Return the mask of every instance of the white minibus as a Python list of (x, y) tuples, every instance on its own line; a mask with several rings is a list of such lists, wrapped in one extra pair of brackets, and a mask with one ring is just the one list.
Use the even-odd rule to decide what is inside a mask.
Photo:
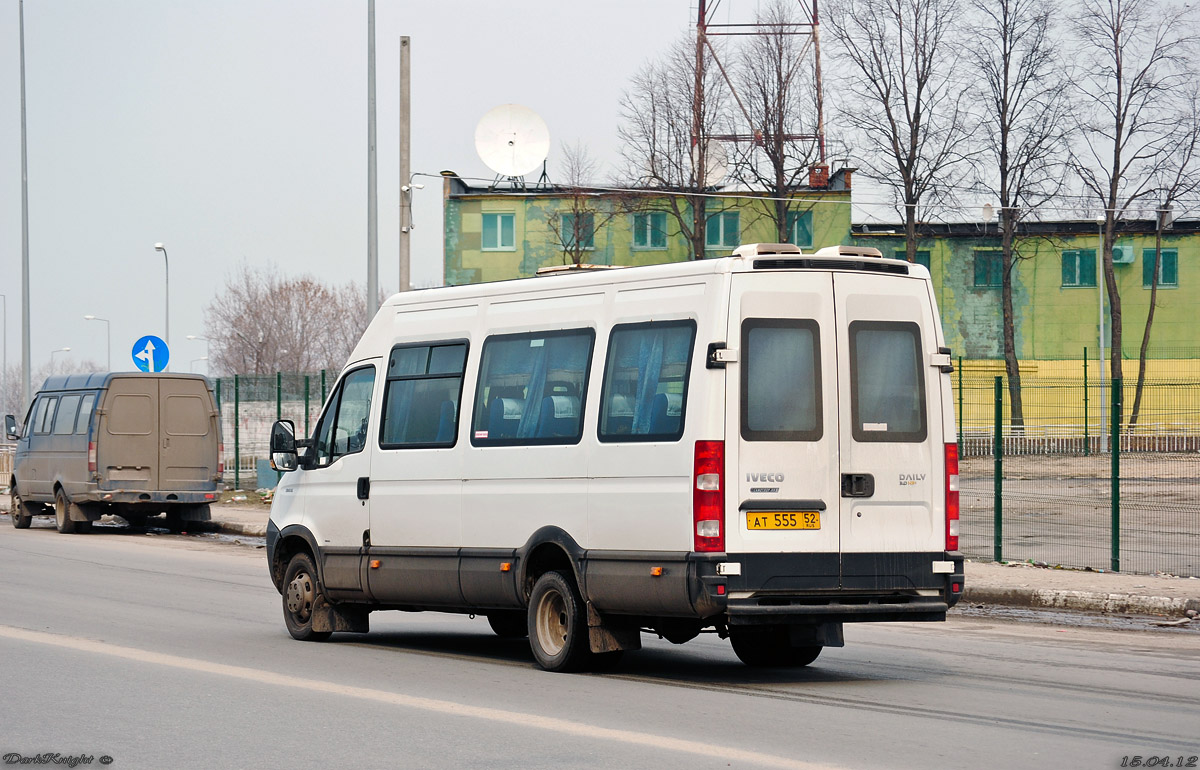
[(842, 646), (844, 622), (943, 620), (963, 591), (963, 559), (958, 550), (958, 467), (949, 373), (951, 369), (927, 269), (866, 249), (837, 246), (808, 255), (787, 244), (751, 244), (725, 258), (644, 267), (564, 271), (534, 278), (402, 293), (384, 302), (327, 399), (312, 436), (298, 440), (289, 421), (275, 423), (271, 459), (284, 472), (273, 499), (267, 539), (268, 564), (293, 638), (320, 641), (334, 632), (366, 632), (373, 610), (435, 611), (482, 614), (501, 637), (528, 637), (536, 664), (554, 672), (610, 665), (646, 631), (680, 644), (706, 631), (729, 639), (737, 656), (751, 666), (804, 666), (828, 646)]

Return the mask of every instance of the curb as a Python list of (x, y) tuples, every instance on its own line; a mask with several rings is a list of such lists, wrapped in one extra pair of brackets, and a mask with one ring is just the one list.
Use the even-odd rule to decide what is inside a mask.
[(1200, 611), (1200, 600), (1174, 597), (1145, 596), (1130, 594), (1023, 588), (970, 587), (969, 583), (962, 599), (967, 602), (1034, 608), (1064, 609), (1090, 612), (1168, 616), (1183, 617), (1188, 610)]
[(213, 530), (223, 534), (236, 535), (252, 537), (265, 537), (267, 528), (263, 525), (249, 524), (235, 522), (217, 521), (213, 520), (211, 524)]

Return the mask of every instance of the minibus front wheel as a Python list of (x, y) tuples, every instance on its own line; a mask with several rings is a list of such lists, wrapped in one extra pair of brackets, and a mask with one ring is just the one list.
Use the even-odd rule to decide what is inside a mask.
[(283, 583), (284, 588), (282, 599), (286, 627), (293, 638), (302, 641), (324, 641), (331, 636), (331, 631), (313, 631), (314, 610), (322, 596), (317, 578), (317, 573), (311, 558), (307, 553), (302, 552), (294, 555), (288, 564)]

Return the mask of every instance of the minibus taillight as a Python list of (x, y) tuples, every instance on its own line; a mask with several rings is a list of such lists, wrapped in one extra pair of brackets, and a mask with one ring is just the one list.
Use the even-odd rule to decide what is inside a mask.
[(88, 473), (95, 473), (97, 469), (97, 463), (96, 446), (95, 442), (88, 442)]
[(218, 447), (218, 453), (217, 476), (222, 477), (225, 471), (225, 453), (223, 442)]
[(945, 444), (945, 500), (946, 522), (946, 551), (957, 551), (959, 547), (959, 527), (960, 511), (959, 488), (959, 462), (957, 443)]
[(693, 503), (694, 537), (694, 550), (698, 552), (721, 552), (725, 550), (723, 526), (724, 518), (724, 497), (723, 486), (724, 464), (724, 441), (699, 441), (695, 444)]

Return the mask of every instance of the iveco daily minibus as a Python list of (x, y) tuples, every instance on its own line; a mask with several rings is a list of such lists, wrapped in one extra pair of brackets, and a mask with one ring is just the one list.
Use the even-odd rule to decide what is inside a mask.
[(536, 664), (554, 672), (610, 663), (648, 631), (680, 644), (708, 631), (728, 638), (738, 658), (755, 666), (807, 666), (828, 646), (842, 646), (844, 622), (942, 620), (963, 590), (963, 560), (958, 551), (957, 459), (949, 373), (950, 368), (928, 270), (866, 249), (837, 247), (806, 255), (791, 245), (754, 244), (721, 259), (621, 269), (574, 270), (527, 279), (398, 294), (380, 308), (333, 388), (311, 438), (297, 440), (290, 422), (275, 424), (272, 459), (282, 471), (268, 526), (268, 560), (290, 634), (300, 640), (320, 640), (337, 631), (366, 632), (372, 610), (482, 613), (500, 636), (528, 636)]

